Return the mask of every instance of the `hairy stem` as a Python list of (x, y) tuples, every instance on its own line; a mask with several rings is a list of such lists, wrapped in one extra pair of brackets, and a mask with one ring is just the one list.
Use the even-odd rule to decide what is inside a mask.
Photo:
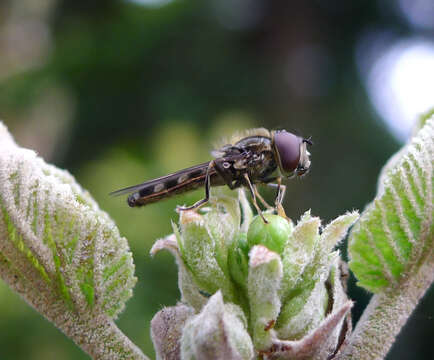
[(418, 272), (396, 287), (387, 291), (374, 295), (359, 321), (350, 339), (349, 344), (338, 359), (343, 360), (351, 359), (366, 360), (384, 359), (391, 347), (402, 327), (406, 322), (418, 303), (430, 286), (434, 280), (434, 261), (430, 260), (421, 265)]
[(113, 320), (107, 317), (103, 314), (94, 314), (90, 312), (87, 314), (79, 314), (72, 311), (65, 311), (65, 304), (48, 293), (44, 293), (41, 297), (31, 296), (27, 288), (32, 285), (24, 286), (25, 277), (16, 270), (0, 252), (0, 272), (1, 276), (10, 287), (24, 298), (28, 304), (44, 315), (47, 319), (53, 323), (94, 359), (148, 359), (137, 346), (132, 343), (125, 334), (123, 334), (115, 324)]
[[(96, 327), (92, 328), (89, 324), (89, 322), (85, 322), (80, 326), (75, 325), (72, 327), (61, 329), (70, 337), (85, 351), (95, 359), (148, 359), (142, 352), (115, 324), (111, 319), (104, 318), (99, 321), (95, 322)], [(94, 342), (92, 338), (96, 338), (105, 339), (102, 341)]]

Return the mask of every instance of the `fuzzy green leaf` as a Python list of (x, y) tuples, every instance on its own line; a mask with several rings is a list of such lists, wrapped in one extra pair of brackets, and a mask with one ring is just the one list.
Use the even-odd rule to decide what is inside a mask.
[(17, 146), (2, 123), (0, 124), (0, 275), (10, 287), (19, 293), (23, 298), (74, 340), (86, 351), (95, 356), (112, 354), (112, 358), (143, 357), (139, 350), (124, 337), (112, 322), (124, 307), (125, 302), (132, 294), (132, 289), (136, 281), (133, 261), (126, 239), (120, 236), (116, 226), (106, 213), (102, 211), (88, 193), (81, 188), (69, 173), (47, 164), (32, 151)]
[(409, 144), (389, 161), (380, 179), (378, 194), (374, 202), (369, 205), (362, 215), (360, 220), (351, 233), (349, 243), (350, 267), (358, 279), (358, 284), (375, 293), (389, 287), (393, 287), (399, 284), (418, 268), (424, 261), (432, 256), (432, 251), (434, 238), (433, 215), (433, 170), (434, 148), (434, 119), (432, 116), (412, 139)]

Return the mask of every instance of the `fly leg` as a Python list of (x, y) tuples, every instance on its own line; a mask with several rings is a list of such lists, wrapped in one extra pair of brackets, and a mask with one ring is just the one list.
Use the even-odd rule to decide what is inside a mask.
[[(269, 210), (274, 210), (274, 208), (266, 202), (266, 201), (261, 195), (257, 189), (256, 185), (255, 184), (251, 184), (253, 188), (254, 193), (256, 197), (262, 204), (265, 207)], [(232, 188), (228, 183), (228, 186), (232, 189), (239, 187), (243, 184), (239, 182), (237, 180), (233, 186), (232, 184)]]
[(268, 186), (277, 188), (277, 192), (275, 201), (275, 205), (278, 215), (287, 218), (286, 214), (282, 205), (282, 201), (283, 201), (286, 190), (286, 185), (281, 184), (281, 178), (279, 177), (276, 179), (277, 183), (269, 183), (267, 184)]
[(277, 178), (277, 190), (276, 203), (276, 207), (279, 203), (280, 206), (282, 204), (286, 191), (286, 185), (281, 184), (281, 177)]
[(243, 175), (246, 182), (249, 188), (251, 195), (252, 195), (253, 203), (258, 213), (261, 217), (265, 224), (269, 223), (268, 222), (263, 215), (261, 210), (258, 205), (256, 199), (255, 188), (252, 184), (247, 173), (244, 173)]
[(205, 185), (205, 198), (201, 199), (191, 206), (187, 207), (179, 206), (177, 208), (178, 211), (184, 211), (196, 209), (200, 207), (204, 204), (208, 202), (210, 197), (210, 169), (214, 167), (214, 161), (211, 161), (208, 166), (206, 172), (205, 178), (205, 182), (204, 187)]
[(252, 184), (256, 196), (262, 204), (265, 207), (269, 210), (274, 209), (271, 205), (269, 205), (261, 195), (257, 189), (257, 187), (253, 184)]

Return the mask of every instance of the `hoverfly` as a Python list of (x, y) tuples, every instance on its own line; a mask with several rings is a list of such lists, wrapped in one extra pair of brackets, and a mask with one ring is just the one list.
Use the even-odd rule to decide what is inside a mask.
[(142, 206), (162, 200), (176, 194), (180, 194), (204, 186), (205, 188), (205, 197), (189, 207), (177, 207), (181, 211), (196, 209), (208, 202), (210, 195), (210, 186), (227, 186), (231, 189), (246, 187), (250, 191), (254, 206), (266, 224), (266, 221), (257, 202), (257, 198), (266, 208), (271, 208), (257, 191), (256, 184), (267, 184), (277, 188), (275, 204), (278, 211), (283, 211), (281, 204), (285, 192), (286, 186), (280, 183), (282, 178), (289, 178), (305, 174), (310, 168), (310, 154), (307, 149), (307, 145), (312, 145), (310, 138), (306, 139), (283, 130), (279, 131), (269, 131), (263, 128), (249, 130), (242, 136), (237, 135), (227, 144), (212, 152), (215, 159), (153, 180), (115, 191), (111, 195), (129, 194), (127, 201), (130, 207)]

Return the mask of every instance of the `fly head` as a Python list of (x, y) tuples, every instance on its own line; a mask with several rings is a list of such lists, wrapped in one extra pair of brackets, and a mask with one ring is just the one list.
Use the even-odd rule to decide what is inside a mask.
[(310, 154), (307, 149), (307, 145), (312, 145), (310, 138), (306, 139), (283, 130), (281, 131), (276, 131), (272, 133), (272, 137), (273, 149), (275, 153), (280, 171), (286, 177), (291, 177), (295, 175), (301, 176), (308, 172), (311, 163), (309, 158)]

